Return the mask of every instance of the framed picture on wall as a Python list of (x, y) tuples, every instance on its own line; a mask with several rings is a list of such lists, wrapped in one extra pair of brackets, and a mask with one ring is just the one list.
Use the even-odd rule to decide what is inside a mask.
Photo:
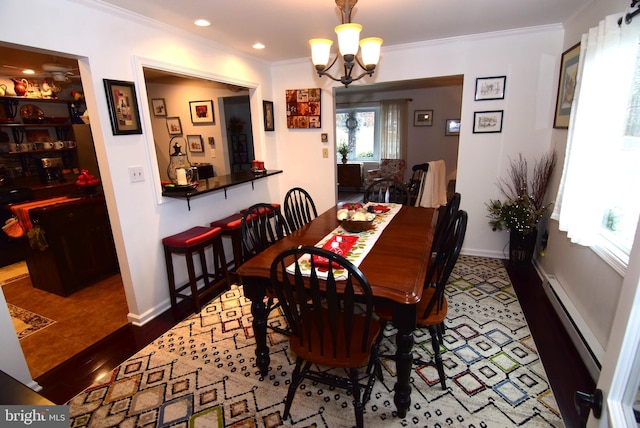
[(294, 89), (285, 91), (287, 122), (287, 129), (296, 129), (321, 128), (321, 88), (308, 88), (306, 89)]
[(414, 110), (414, 126), (432, 126), (433, 120), (433, 110)]
[(272, 101), (263, 101), (263, 105), (264, 123), (265, 131), (274, 131), (274, 106)]
[(499, 110), (497, 111), (490, 111), (474, 112), (474, 120), (473, 133), (501, 133), (502, 129), (503, 115), (503, 110)]
[(192, 123), (197, 124), (215, 124), (213, 105), (212, 100), (204, 100), (202, 101), (193, 101), (189, 102), (190, 107), (191, 119)]
[(562, 55), (559, 79), (555, 114), (553, 128), (568, 128), (570, 116), (571, 108), (573, 101), (577, 80), (578, 66), (580, 51), (580, 42), (567, 50)]
[(447, 136), (458, 136), (460, 131), (460, 119), (447, 119), (446, 121), (445, 134)]
[(167, 117), (166, 121), (169, 134), (170, 135), (181, 135), (182, 131), (181, 122), (179, 117)]
[(202, 140), (202, 136), (200, 135), (187, 135), (187, 142), (189, 149), (190, 152), (195, 153), (203, 152), (204, 150)]
[(483, 100), (493, 100), (504, 99), (505, 93), (506, 76), (498, 76), (496, 77), (485, 77), (476, 79), (476, 86), (475, 99), (476, 101)]
[(152, 106), (152, 111), (154, 116), (159, 117), (163, 117), (167, 115), (166, 110), (165, 100), (162, 98), (156, 98), (151, 100)]
[(141, 134), (142, 130), (136, 98), (135, 86), (133, 82), (103, 79), (107, 98), (113, 135)]

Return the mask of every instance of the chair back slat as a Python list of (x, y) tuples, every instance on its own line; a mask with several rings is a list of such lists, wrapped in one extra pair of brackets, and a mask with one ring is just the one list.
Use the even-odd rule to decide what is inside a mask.
[(456, 213), (458, 212), (461, 200), (461, 194), (456, 192), (446, 206), (440, 209), (433, 238), (431, 250), (432, 253), (437, 252), (439, 248), (443, 243), (444, 236), (448, 230), (451, 224), (456, 218)]
[(317, 217), (317, 211), (314, 203), (311, 197), (307, 191), (299, 187), (296, 187), (289, 190), (285, 196), (284, 203), (284, 215), (290, 229), (291, 233), (307, 223)]
[(444, 291), (457, 260), (461, 250), (465, 237), (468, 218), (468, 214), (463, 210), (458, 210), (454, 216), (454, 220), (449, 224), (443, 238), (443, 243), (438, 250), (429, 268), (425, 281), (424, 287), (435, 287), (435, 291), (422, 314), (422, 318), (426, 318), (434, 311), (439, 312), (443, 305)]
[(406, 186), (402, 183), (392, 178), (382, 178), (376, 180), (366, 188), (363, 198), (364, 203), (372, 202), (389, 203), (397, 203), (405, 205), (409, 204), (409, 193)]
[(248, 259), (263, 251), (285, 236), (289, 234), (289, 228), (279, 208), (267, 203), (258, 203), (248, 208), (241, 220), (241, 232), (243, 242)]
[[(373, 299), (370, 285), (360, 270), (350, 262), (341, 256), (321, 248), (308, 246), (301, 246), (283, 251), (274, 260), (271, 267), (271, 277), (272, 287), (281, 305), (292, 332), (292, 340), (296, 340), (310, 352), (324, 357), (330, 353), (333, 358), (340, 358), (336, 351), (344, 349), (348, 358), (355, 348), (364, 353), (370, 345), (369, 337), (373, 320)], [(364, 327), (361, 337), (354, 337), (353, 334), (356, 317), (364, 317)], [(311, 274), (304, 276), (301, 268), (303, 264), (311, 267)], [(317, 272), (319, 268), (327, 277), (321, 279)], [(318, 262), (321, 260), (328, 260), (328, 264)], [(337, 275), (347, 275), (345, 279)], [(292, 270), (287, 270), (292, 265)]]

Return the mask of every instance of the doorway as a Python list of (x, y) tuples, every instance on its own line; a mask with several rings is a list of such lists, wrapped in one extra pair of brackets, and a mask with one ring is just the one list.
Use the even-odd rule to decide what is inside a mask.
[[(67, 298), (33, 287), (31, 277), (34, 273), (27, 270), (26, 274), (14, 281), (3, 283), (2, 290), (14, 325), (18, 325), (21, 333), (30, 332), (27, 336), (19, 334), (19, 342), (33, 378), (40, 375), (128, 323), (128, 309), (121, 277), (119, 273), (96, 279), (89, 284), (84, 283)], [(88, 169), (95, 177), (100, 177), (89, 125), (80, 122), (83, 111), (82, 86), (77, 59), (65, 53), (36, 51), (26, 47), (10, 47), (0, 44), (0, 54), (4, 65), (0, 71), (0, 82), (7, 86), (8, 90), (2, 100), (9, 104), (18, 101), (21, 107), (26, 101), (15, 97), (11, 78), (27, 78), (32, 92), (28, 101), (37, 106), (40, 101), (45, 115), (63, 117), (72, 124), (66, 128), (63, 135), (58, 133), (58, 128), (49, 131), (52, 140), (75, 140), (77, 144), (86, 143), (74, 150), (60, 150), (58, 154), (64, 159), (75, 156), (75, 163), (64, 164), (64, 182), (43, 186), (37, 172), (26, 169), (30, 165), (13, 162), (18, 156), (9, 156), (2, 162), (5, 171), (12, 170), (11, 181), (3, 180), (0, 184), (0, 193), (12, 195), (24, 189), (26, 200), (9, 201), (14, 203), (37, 200), (43, 200), (72, 193), (75, 189), (75, 179), (81, 169)], [(1, 265), (8, 266), (23, 261), (29, 244), (26, 237), (6, 241), (12, 248), (7, 248), (7, 254), (20, 256), (1, 260)], [(17, 133), (7, 132), (1, 137), (3, 145), (17, 144)], [(47, 151), (33, 148), (29, 156), (38, 157)], [(32, 69), (35, 73), (27, 77), (21, 74), (23, 69)], [(48, 320), (52, 321), (43, 328), (36, 329)], [(11, 215), (5, 202), (2, 208)], [(60, 184), (59, 193), (55, 185)], [(19, 108), (17, 117), (22, 115)], [(4, 108), (5, 121), (7, 112)]]
[(224, 114), (226, 121), (227, 136), (230, 166), (231, 173), (251, 169), (251, 162), (255, 158), (253, 140), (249, 95), (243, 96), (223, 97)]

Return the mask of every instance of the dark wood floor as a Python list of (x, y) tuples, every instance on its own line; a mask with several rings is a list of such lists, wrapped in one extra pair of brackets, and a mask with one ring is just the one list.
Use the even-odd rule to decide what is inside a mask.
[[(591, 392), (595, 389), (595, 385), (555, 312), (542, 289), (541, 282), (532, 266), (516, 269), (506, 266), (522, 307), (548, 376), (564, 421), (567, 427), (580, 427), (579, 416), (573, 404), (573, 397), (576, 390)], [(110, 375), (111, 371), (118, 365), (190, 314), (192, 309), (191, 302), (184, 302), (174, 310), (170, 310), (142, 327), (127, 325), (89, 348), (41, 376), (35, 379), (43, 388), (41, 394), (55, 403), (61, 404), (66, 402), (99, 379)]]

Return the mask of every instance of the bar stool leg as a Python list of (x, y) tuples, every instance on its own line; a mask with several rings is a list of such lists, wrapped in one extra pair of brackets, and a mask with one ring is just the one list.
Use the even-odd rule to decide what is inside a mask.
[(174, 309), (177, 303), (176, 288), (174, 273), (172, 251), (165, 246), (164, 248), (165, 258), (165, 262), (167, 270), (169, 286), (171, 305)]
[(193, 253), (190, 251), (186, 251), (186, 258), (189, 282), (191, 293), (195, 306), (195, 312), (200, 313), (201, 309), (198, 290), (197, 287), (197, 278), (195, 274), (194, 264), (193, 259)]

